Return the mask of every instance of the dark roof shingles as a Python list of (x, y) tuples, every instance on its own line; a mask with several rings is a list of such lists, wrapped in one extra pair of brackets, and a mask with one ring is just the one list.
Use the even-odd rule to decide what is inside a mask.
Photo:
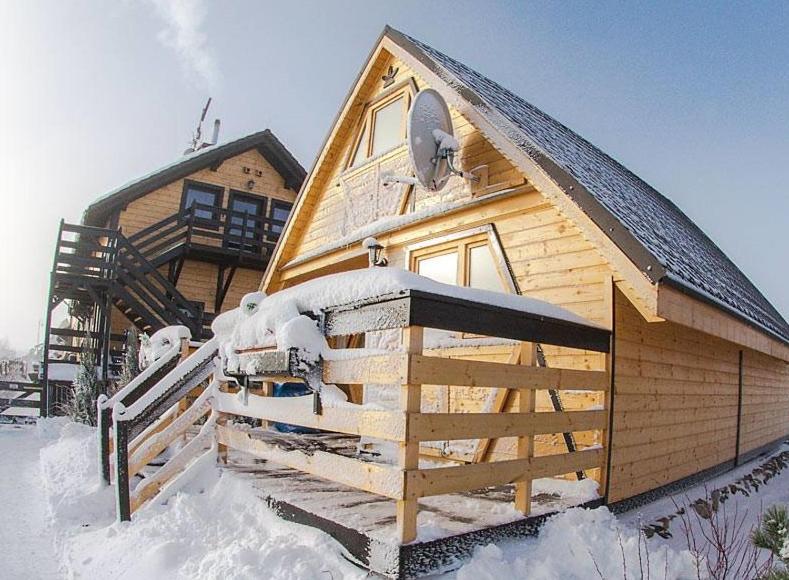
[(531, 154), (536, 150), (547, 156), (580, 183), (657, 259), (676, 282), (702, 292), (721, 302), (785, 340), (789, 339), (789, 326), (780, 314), (739, 269), (678, 207), (622, 165), (568, 128), (518, 96), (463, 64), (413, 38), (403, 35), (438, 65), (480, 97), (486, 105), (508, 120), (522, 134), (516, 135), (508, 134), (519, 147)]

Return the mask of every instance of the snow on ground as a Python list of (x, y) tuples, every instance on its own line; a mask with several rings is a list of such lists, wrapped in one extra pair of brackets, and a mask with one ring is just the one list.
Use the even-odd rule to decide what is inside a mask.
[(50, 579), (59, 578), (58, 565), (54, 550), (51, 531), (48, 526), (47, 509), (41, 489), (41, 480), (38, 458), (40, 449), (44, 443), (36, 434), (34, 426), (0, 425), (0, 505), (2, 509), (0, 516), (0, 544), (2, 551), (0, 558), (0, 576), (6, 580), (19, 580), (33, 578)]
[[(328, 536), (316, 530), (282, 521), (265, 507), (242, 477), (210, 467), (164, 505), (151, 504), (138, 512), (131, 524), (114, 522), (112, 491), (97, 484), (95, 432), (90, 428), (60, 420), (40, 420), (37, 427), (0, 427), (0, 498), (5, 512), (0, 520), (0, 543), (5, 549), (0, 571), (1, 578), (149, 578), (256, 578), (313, 579), (366, 578), (366, 573), (343, 559), (339, 546)], [(648, 566), (652, 578), (697, 578), (695, 564), (680, 535), (667, 541), (654, 538), (648, 541), (636, 531), (639, 524), (677, 510), (669, 498), (618, 518), (604, 508), (594, 510), (572, 509), (550, 519), (536, 538), (480, 547), (463, 567), (440, 578), (462, 580), (478, 580), (520, 577), (539, 579), (622, 578), (625, 564), (630, 577), (639, 577), (641, 566)], [(784, 471), (749, 498), (732, 499), (753, 511), (753, 522), (763, 506), (789, 501), (789, 470)], [(730, 482), (763, 462), (763, 458), (708, 484), (708, 489)], [(686, 492), (691, 501), (704, 493), (703, 485)]]
[[(627, 524), (634, 527), (658, 523), (659, 518), (669, 517), (683, 507), (687, 508), (698, 500), (708, 500), (714, 490), (727, 486), (757, 469), (772, 457), (789, 450), (789, 445), (785, 444), (767, 456), (757, 458), (731, 471), (682, 491), (621, 515), (620, 519)], [(748, 497), (741, 493), (730, 495), (719, 511), (721, 524), (726, 519), (731, 527), (735, 521), (746, 534), (757, 525), (764, 511), (769, 507), (776, 504), (789, 504), (789, 469), (785, 469), (756, 491), (751, 488)], [(670, 524), (669, 531), (672, 537), (662, 538), (656, 535), (649, 541), (651, 545), (664, 545), (678, 550), (688, 548), (689, 531), (699, 541), (703, 541), (702, 537), (705, 532), (709, 534), (709, 526), (704, 519), (696, 517), (688, 508), (686, 517), (675, 517)], [(761, 555), (765, 560), (768, 555), (766, 551), (762, 551)]]

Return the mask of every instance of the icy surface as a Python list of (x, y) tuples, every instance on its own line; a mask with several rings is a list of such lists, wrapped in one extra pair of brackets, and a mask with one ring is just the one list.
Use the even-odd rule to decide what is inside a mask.
[(441, 73), (451, 86), (471, 88), (484, 102), (476, 108), (519, 147), (536, 160), (543, 155), (551, 159), (576, 179), (665, 267), (671, 276), (685, 285), (703, 291), (785, 338), (789, 340), (789, 326), (780, 314), (716, 244), (673, 203), (612, 158), (559, 122), (505, 88), (463, 64), (419, 41), (404, 35), (441, 68)]

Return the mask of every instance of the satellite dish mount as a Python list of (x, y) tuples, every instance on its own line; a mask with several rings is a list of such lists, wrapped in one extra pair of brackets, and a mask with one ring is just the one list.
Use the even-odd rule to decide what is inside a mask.
[(429, 191), (438, 192), (445, 186), (450, 177), (454, 175), (477, 182), (481, 178), (471, 172), (464, 172), (455, 167), (455, 155), (459, 150), (459, 142), (454, 138), (451, 117), (448, 106), (442, 96), (433, 89), (425, 89), (417, 93), (409, 112), (407, 126), (409, 156), (416, 178), (387, 175), (383, 177), (384, 184), (398, 183), (419, 184)]

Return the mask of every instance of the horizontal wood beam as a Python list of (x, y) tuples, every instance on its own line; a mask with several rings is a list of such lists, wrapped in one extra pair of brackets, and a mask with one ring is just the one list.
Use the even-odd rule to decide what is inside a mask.
[(489, 439), (596, 430), (606, 429), (608, 416), (604, 410), (586, 411), (503, 413), (425, 413), (410, 414), (408, 418), (408, 440), (425, 441), (468, 439)]
[(604, 459), (604, 451), (601, 447), (572, 453), (525, 458), (503, 461), (408, 471), (406, 475), (406, 490), (405, 497), (409, 499), (468, 491), (489, 487), (554, 476), (600, 467)]
[(298, 450), (284, 450), (264, 440), (252, 438), (248, 432), (218, 425), (216, 429), (218, 443), (250, 454), (256, 457), (332, 481), (394, 499), (403, 499), (404, 472), (387, 465), (365, 462), (336, 454), (315, 450), (308, 454)]
[(410, 384), (464, 386), (479, 387), (605, 391), (610, 387), (607, 371), (520, 366), (504, 363), (437, 357), (418, 354), (394, 353), (392, 354), (324, 362), (323, 379), (325, 383), (342, 384)]
[(323, 362), (323, 382), (329, 384), (402, 384), (407, 383), (408, 357), (407, 353), (394, 353), (392, 354), (371, 356), (339, 360), (329, 360)]
[(409, 383), (428, 385), (445, 385), (500, 388), (577, 390), (606, 391), (609, 386), (608, 374), (604, 371), (567, 369), (525, 366), (483, 361), (432, 357), (421, 355), (411, 355), (408, 379)]
[(371, 410), (358, 405), (324, 406), (320, 415), (314, 413), (312, 395), (293, 397), (264, 397), (249, 393), (246, 406), (235, 394), (218, 392), (215, 397), (215, 406), (219, 412), (256, 418), (267, 421), (288, 423), (310, 428), (395, 441), (405, 440), (405, 413), (397, 411)]

